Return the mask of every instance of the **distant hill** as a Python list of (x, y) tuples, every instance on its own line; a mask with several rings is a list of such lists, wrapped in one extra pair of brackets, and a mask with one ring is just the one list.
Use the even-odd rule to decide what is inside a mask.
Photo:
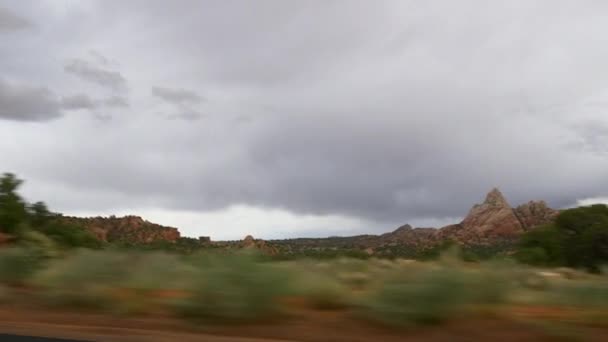
[(98, 239), (105, 242), (125, 242), (139, 244), (143, 244), (161, 241), (176, 242), (180, 237), (180, 233), (177, 228), (164, 226), (146, 221), (139, 216), (109, 217), (89, 217), (85, 218), (77, 217), (64, 216), (60, 219), (67, 223), (83, 227), (94, 235)]
[(269, 242), (280, 247), (282, 253), (302, 253), (308, 250), (326, 250), (349, 249), (360, 250), (370, 254), (415, 254), (421, 251), (431, 249), (448, 241), (452, 241), (467, 247), (487, 247), (510, 244), (516, 241), (522, 233), (537, 226), (552, 222), (559, 212), (548, 207), (544, 201), (531, 201), (515, 208), (511, 207), (499, 190), (495, 188), (488, 193), (483, 203), (474, 205), (462, 222), (440, 228), (414, 228), (406, 224), (391, 232), (379, 235), (361, 235), (348, 237), (308, 238), (273, 240)]
[(133, 244), (170, 243), (188, 243), (189, 247), (203, 248), (238, 249), (242, 248), (257, 249), (266, 254), (273, 255), (281, 254), (288, 255), (315, 255), (315, 253), (350, 252), (371, 255), (391, 255), (412, 256), (426, 250), (430, 250), (449, 241), (468, 247), (488, 247), (513, 244), (521, 234), (537, 226), (549, 223), (557, 216), (558, 211), (548, 207), (544, 201), (532, 201), (513, 208), (498, 189), (492, 189), (481, 204), (474, 205), (462, 222), (439, 228), (415, 228), (406, 224), (393, 231), (379, 235), (361, 235), (345, 237), (310, 238), (297, 238), (265, 241), (248, 236), (243, 240), (233, 241), (211, 241), (207, 236), (198, 239), (182, 238), (178, 229), (149, 222), (137, 216), (80, 218), (76, 217), (61, 217), (65, 222), (83, 227), (103, 242), (124, 242)]

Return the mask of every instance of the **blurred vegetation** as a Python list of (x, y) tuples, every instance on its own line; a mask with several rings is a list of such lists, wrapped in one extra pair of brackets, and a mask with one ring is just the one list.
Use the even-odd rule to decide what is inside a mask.
[(524, 235), (519, 244), (516, 257), (519, 261), (533, 265), (548, 266), (556, 266), (583, 267), (592, 272), (599, 272), (602, 265), (608, 263), (608, 206), (600, 204), (590, 206), (574, 208), (562, 211), (553, 224), (531, 230)]
[(51, 213), (44, 202), (37, 202), (29, 205), (17, 192), (23, 181), (11, 173), (4, 173), (0, 178), (0, 232), (12, 237), (20, 245), (28, 245), (37, 244), (43, 249), (51, 249), (51, 245), (61, 249), (67, 249), (79, 247), (88, 248), (100, 248), (102, 243), (98, 240), (92, 234), (82, 227), (67, 224), (61, 220), (61, 214)]
[[(466, 315), (497, 310), (504, 307), (541, 305), (566, 309), (570, 308), (605, 320), (608, 309), (608, 276), (585, 273), (582, 269), (598, 273), (608, 264), (608, 207), (600, 205), (570, 209), (561, 212), (554, 223), (525, 233), (520, 242), (505, 241), (502, 245), (482, 246), (460, 246), (450, 241), (424, 249), (417, 249), (407, 246), (389, 246), (375, 249), (371, 254), (354, 245), (346, 238), (331, 238), (314, 248), (308, 248), (309, 239), (294, 239), (296, 247), (276, 241), (278, 255), (269, 256), (239, 249), (238, 243), (212, 244), (189, 238), (181, 238), (174, 242), (159, 242), (136, 244), (120, 241), (104, 244), (84, 228), (61, 220), (61, 215), (50, 211), (42, 201), (30, 205), (16, 192), (23, 181), (11, 174), (4, 174), (0, 179), (0, 233), (11, 237), (10, 242), (0, 247), (0, 302), (18, 299), (39, 304), (126, 314), (170, 313), (199, 323), (240, 322), (280, 318), (294, 313), (288, 306), (295, 301), (317, 310), (340, 310), (375, 321), (397, 326), (437, 324)], [(588, 319), (582, 313), (577, 319)]]

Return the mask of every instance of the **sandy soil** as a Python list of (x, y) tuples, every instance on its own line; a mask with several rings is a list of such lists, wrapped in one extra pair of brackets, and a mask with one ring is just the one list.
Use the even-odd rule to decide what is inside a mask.
[(166, 316), (135, 318), (76, 312), (39, 310), (34, 308), (27, 309), (3, 306), (0, 310), (0, 333), (50, 337), (92, 341), (108, 341), (129, 342), (150, 341), (154, 342), (175, 341), (185, 342), (196, 341), (222, 342), (305, 341), (350, 342), (379, 341), (393, 342), (400, 341), (551, 341), (559, 339), (590, 341), (608, 341), (608, 329), (585, 327), (554, 328), (543, 324), (532, 324), (512, 319), (484, 318), (454, 322), (441, 326), (397, 331), (356, 320), (344, 312), (311, 311), (301, 312), (289, 319), (274, 323), (264, 323), (245, 325), (203, 327)]

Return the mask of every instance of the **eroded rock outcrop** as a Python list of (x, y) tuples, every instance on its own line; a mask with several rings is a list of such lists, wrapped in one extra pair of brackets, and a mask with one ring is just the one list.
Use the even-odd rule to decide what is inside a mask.
[(65, 222), (81, 226), (89, 231), (100, 240), (108, 242), (119, 241), (134, 243), (149, 243), (157, 241), (165, 241), (174, 242), (180, 238), (180, 233), (177, 228), (168, 227), (149, 222), (138, 216), (112, 217), (93, 217), (89, 218), (67, 217), (61, 217)]
[(544, 201), (531, 201), (514, 209), (509, 204), (503, 195), (498, 189), (494, 188), (487, 195), (483, 203), (474, 205), (462, 222), (444, 227), (437, 231), (438, 240), (450, 239), (465, 244), (489, 244), (501, 241), (507, 241), (516, 239), (524, 232), (537, 226), (551, 222), (556, 216), (558, 212), (548, 207)]
[(487, 195), (485, 201), (481, 204), (477, 204), (473, 206), (464, 220), (460, 223), (465, 230), (469, 230), (483, 237), (489, 237), (512, 236), (522, 233), (524, 229), (521, 223), (513, 210), (502, 194), (498, 189), (494, 188)]
[(276, 255), (278, 252), (275, 247), (268, 244), (264, 240), (260, 239), (254, 239), (251, 235), (247, 235), (240, 243), (240, 247), (246, 249), (256, 249), (262, 253), (268, 255)]
[(520, 221), (522, 225), (524, 230), (528, 230), (536, 226), (543, 225), (551, 222), (555, 219), (559, 212), (559, 211), (553, 209), (548, 207), (545, 201), (531, 201), (527, 203), (519, 206), (514, 209), (516, 215)]

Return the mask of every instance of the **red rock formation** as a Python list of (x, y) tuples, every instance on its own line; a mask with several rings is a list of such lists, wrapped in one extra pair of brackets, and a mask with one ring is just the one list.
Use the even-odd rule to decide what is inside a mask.
[(65, 222), (81, 226), (88, 230), (100, 240), (108, 242), (119, 241), (134, 243), (149, 243), (157, 241), (166, 241), (173, 242), (180, 238), (180, 234), (177, 228), (168, 227), (149, 222), (138, 216), (127, 216), (119, 218), (111, 216), (112, 217), (96, 217), (88, 218), (66, 217), (62, 218)]
[(519, 206), (514, 209), (515, 214), (519, 219), (522, 224), (524, 229), (527, 230), (536, 226), (543, 225), (552, 222), (558, 214), (559, 212), (556, 210), (549, 208), (544, 201), (531, 201), (527, 203)]
[(258, 249), (261, 253), (269, 255), (276, 255), (278, 252), (276, 248), (266, 243), (266, 241), (259, 239), (254, 239), (251, 235), (247, 235), (244, 240), (240, 243), (240, 247), (246, 249)]
[(487, 194), (485, 201), (481, 204), (475, 204), (461, 223), (465, 230), (470, 230), (483, 237), (489, 237), (512, 236), (522, 233), (524, 230), (522, 225), (515, 213), (502, 194), (498, 189), (495, 188)]
[(486, 244), (516, 238), (525, 231), (540, 225), (551, 222), (557, 216), (557, 211), (547, 207), (544, 201), (536, 202), (532, 201), (513, 209), (498, 189), (494, 188), (487, 195), (484, 203), (474, 205), (461, 223), (444, 227), (437, 232), (438, 240), (452, 239), (465, 244)]

